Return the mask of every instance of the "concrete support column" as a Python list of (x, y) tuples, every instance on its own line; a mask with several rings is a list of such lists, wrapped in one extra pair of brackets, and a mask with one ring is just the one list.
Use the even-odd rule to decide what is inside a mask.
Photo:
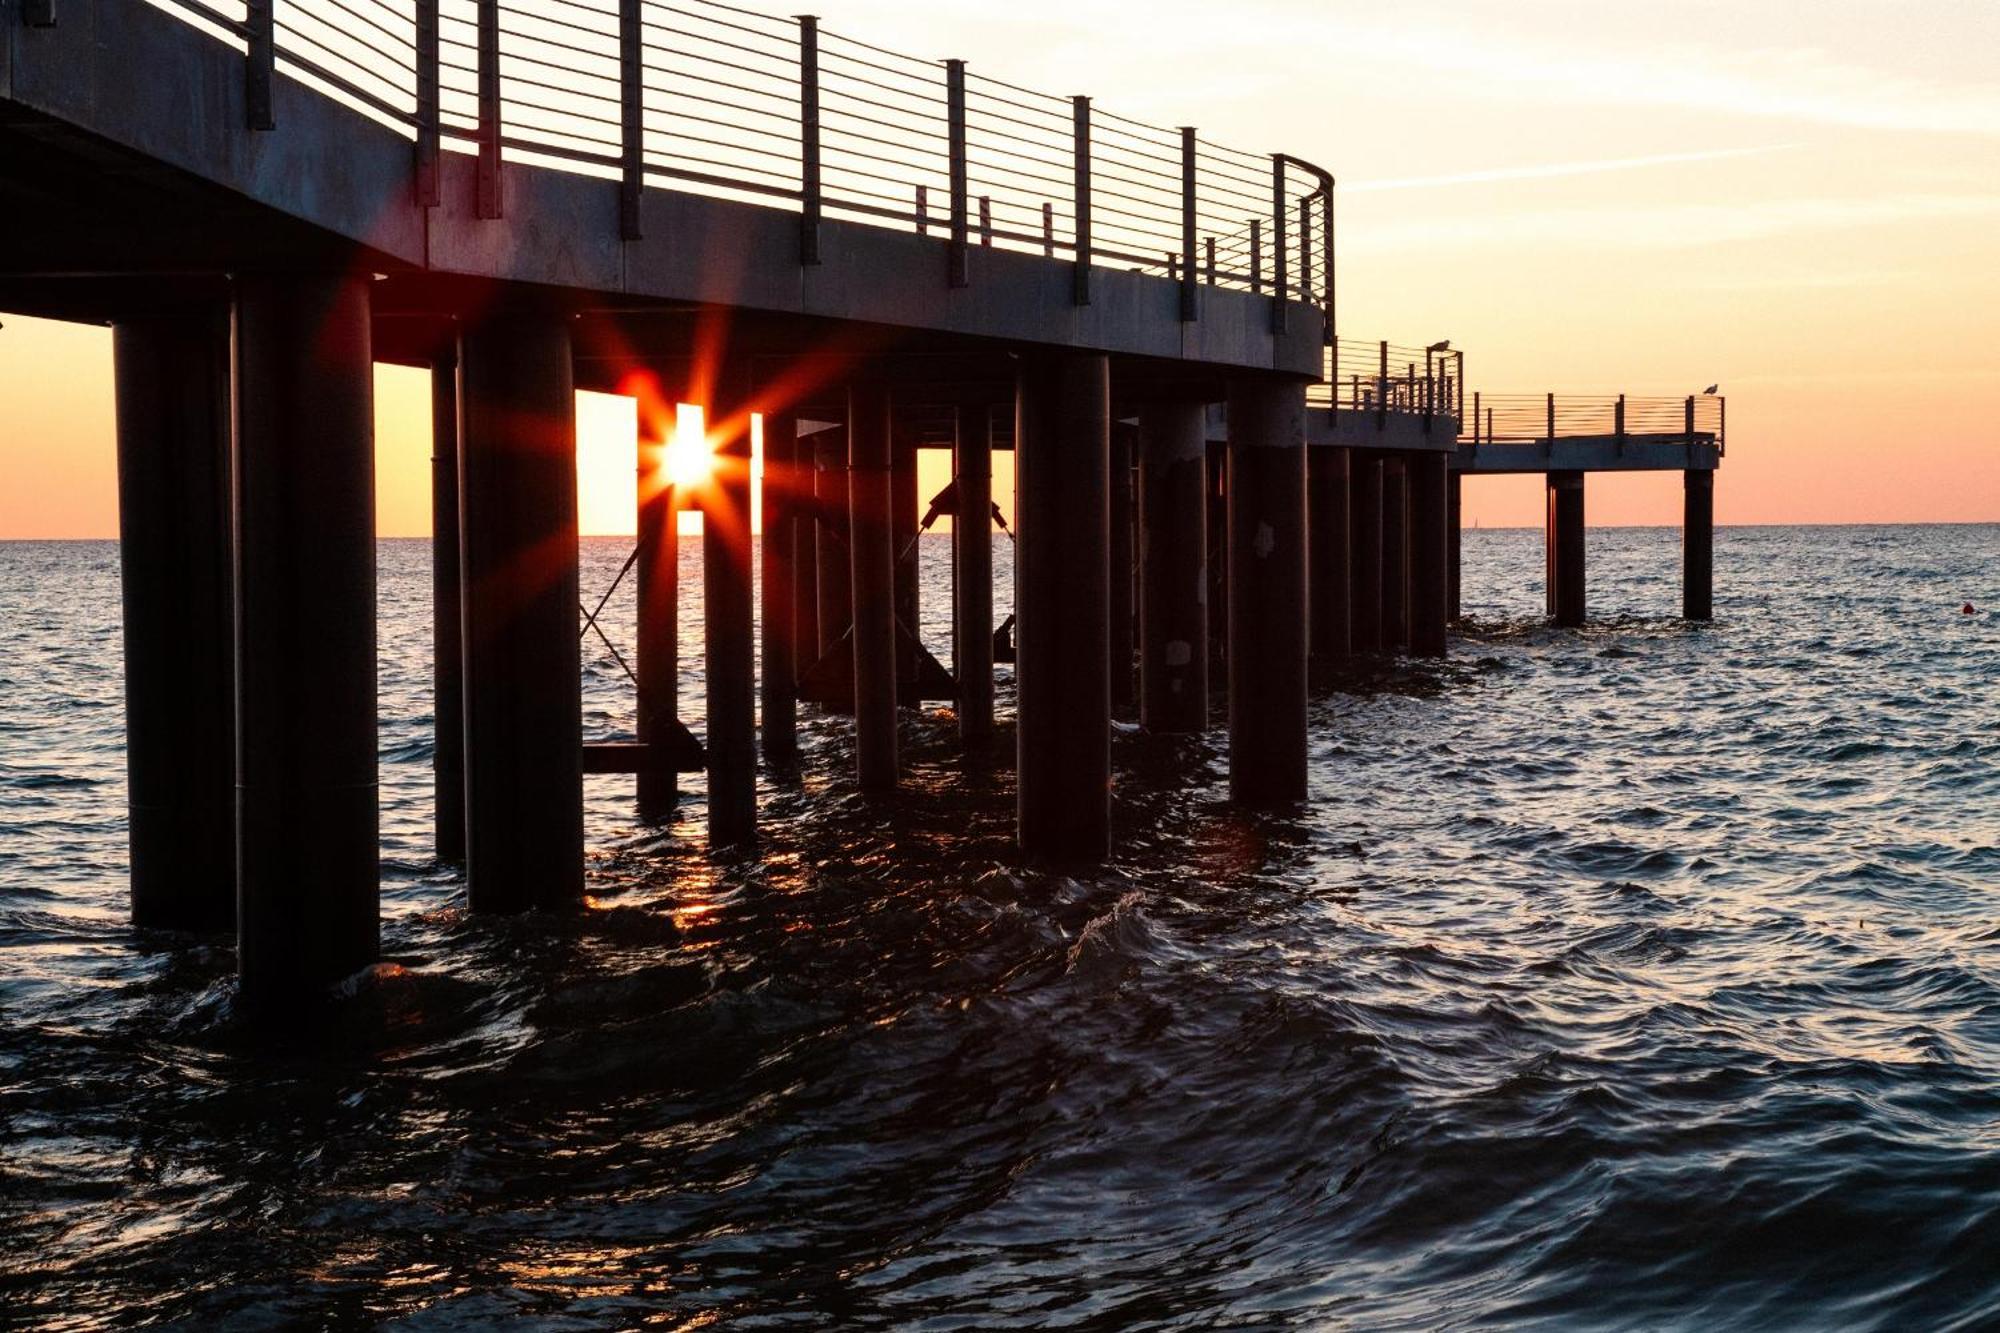
[(1209, 646), (1205, 405), (1198, 402), (1148, 402), (1139, 417), (1139, 530), (1141, 653), (1141, 725), (1155, 733), (1200, 733), (1206, 729), (1209, 699)]
[(1709, 620), (1713, 618), (1713, 502), (1715, 473), (1711, 470), (1686, 470), (1684, 476), (1683, 572), (1683, 617), (1690, 620)]
[(893, 790), (897, 781), (896, 561), (891, 400), (888, 388), (880, 383), (857, 383), (850, 388), (848, 421), (851, 572), (857, 777), (863, 791)]
[(919, 444), (913, 425), (900, 413), (894, 419), (891, 460), (892, 546), (895, 561), (894, 602), (898, 630), (896, 662), (899, 682), (913, 686), (918, 678), (921, 606), (919, 533), (923, 498), (919, 492)]
[(465, 815), (463, 651), (459, 481), (459, 387), (456, 339), (434, 359), (431, 371), (432, 407), (432, 570), (434, 742), (434, 853), (440, 863), (462, 863), (465, 855)]
[[(678, 502), (667, 464), (669, 446), (677, 427), (677, 404), (654, 404), (641, 397), (637, 448), (636, 599), (637, 642), (635, 659), (637, 740), (648, 746), (667, 745), (678, 723), (679, 551)], [(637, 808), (641, 821), (662, 822), (670, 816), (679, 798), (677, 774), (671, 770), (642, 770), (636, 777)]]
[(1350, 458), (1350, 577), (1352, 642), (1355, 653), (1381, 653), (1385, 648), (1383, 629), (1383, 518), (1384, 464), (1379, 456), (1359, 451)]
[(1547, 474), (1547, 504), (1545, 534), (1548, 614), (1554, 623), (1563, 626), (1581, 626), (1585, 619), (1584, 474), (1580, 471), (1553, 471)]
[(1016, 431), (1018, 764), (1017, 825), (1021, 851), (1030, 857), (1089, 862), (1107, 856), (1110, 844), (1109, 668), (1107, 635), (1108, 567), (1109, 362), (1103, 354), (1039, 351), (1024, 358), (1018, 390)]
[(236, 920), (235, 741), (230, 489), (230, 345), (227, 312), (221, 308), (184, 318), (120, 322), (113, 333), (125, 688), (132, 922), (142, 928), (226, 932)]
[(756, 838), (756, 711), (751, 489), (751, 400), (746, 372), (740, 367), (724, 367), (704, 408), (704, 420), (715, 458), (703, 505), (703, 549), (708, 831), (711, 852), (750, 845)]
[(1407, 465), (1403, 458), (1384, 459), (1382, 494), (1382, 514), (1381, 633), (1383, 649), (1394, 653), (1409, 647), (1409, 561), (1410, 557), (1409, 492)]
[(822, 535), (817, 513), (818, 475), (816, 437), (795, 437), (794, 470), (794, 539), (792, 624), (794, 633), (794, 699), (797, 681), (816, 663), (820, 652), (818, 550)]
[(1307, 579), (1305, 393), (1303, 383), (1271, 378), (1232, 381), (1229, 387), (1228, 501), (1229, 505), (1230, 779), (1232, 797), (1242, 803), (1261, 804), (1304, 800), (1307, 780)]
[(473, 911), (504, 913), (575, 906), (583, 894), (583, 843), (577, 509), (573, 375), (568, 324), (558, 312), (525, 308), (494, 313), (465, 328), (460, 342), (462, 552), (463, 556), (468, 900)]
[(1320, 445), (1308, 449), (1308, 517), (1311, 656), (1323, 666), (1338, 663), (1353, 651), (1350, 562), (1352, 540), (1350, 530), (1350, 449)]
[(1108, 474), (1108, 658), (1110, 666), (1110, 699), (1114, 713), (1129, 714), (1135, 704), (1135, 606), (1136, 556), (1134, 504), (1134, 466), (1138, 428), (1134, 423), (1115, 421), (1111, 423)]
[(821, 523), (816, 542), (818, 601), (819, 655), (826, 656), (848, 634), (852, 620), (851, 564), (845, 532), (849, 510), (848, 465), (848, 430), (843, 426), (820, 434), (817, 440), (818, 467), (816, 483)]
[(956, 676), (958, 725), (961, 741), (969, 748), (986, 744), (993, 732), (993, 677), (992, 470), (992, 449), (996, 411), (982, 396), (963, 401), (957, 411), (955, 440), (956, 512), (953, 519), (954, 587), (954, 671)]
[(1455, 469), (1449, 469), (1447, 479), (1446, 511), (1447, 563), (1447, 614), (1449, 622), (1456, 623), (1462, 618), (1461, 589), (1462, 561), (1462, 488), (1463, 474)]
[(796, 758), (796, 633), (794, 619), (798, 494), (800, 490), (796, 412), (785, 410), (763, 416), (763, 472), (761, 490), (761, 689), (763, 754), (768, 761), (784, 763)]
[(360, 277), (259, 277), (239, 283), (236, 310), (235, 580), (237, 761), (238, 964), (244, 1002), (252, 1011), (310, 998), (376, 959), (379, 947), (373, 387), (369, 283)]
[(1406, 463), (1409, 516), (1409, 644), (1412, 654), (1425, 657), (1443, 657), (1446, 652), (1448, 612), (1447, 455), (1429, 451), (1411, 456)]

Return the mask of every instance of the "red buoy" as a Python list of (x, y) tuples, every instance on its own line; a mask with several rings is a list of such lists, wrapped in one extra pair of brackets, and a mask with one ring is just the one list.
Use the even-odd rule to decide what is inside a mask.
[(1968, 601), (1963, 604), (1961, 608), (1961, 614), (1968, 615), (1976, 614), (1973, 604)]

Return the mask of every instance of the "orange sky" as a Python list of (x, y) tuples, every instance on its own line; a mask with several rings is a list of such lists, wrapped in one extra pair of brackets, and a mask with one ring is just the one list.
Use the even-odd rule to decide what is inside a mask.
[[(1689, 0), (1611, 6), (1596, 0), (1405, 0), (1387, 8), (1317, 0), (1237, 0), (1222, 24), (1209, 4), (1021, 0), (1004, 7), (940, 0), (915, 12), (900, 0), (824, 0), (825, 26), (924, 55), (974, 54), (978, 70), (1052, 92), (1090, 91), (1105, 107), (1248, 149), (1285, 148), (1340, 175), (1341, 333), (1418, 345), (1445, 337), (1464, 350), (1475, 389), (1681, 395), (1718, 380), (1729, 397), (1730, 450), (1716, 494), (1723, 523), (2000, 520), (2000, 279), (1994, 236), (2000, 217), (2000, 7), (1987, 0), (1821, 0), (1810, 8)], [(108, 333), (7, 316), (0, 344), (0, 538), (115, 534)], [(377, 376), (381, 532), (409, 536), (427, 531), (427, 411), (421, 374), (383, 367)], [(585, 399), (580, 417), (585, 530), (629, 530), (630, 418), (617, 401)], [(1592, 523), (1677, 522), (1680, 484), (1673, 475), (1591, 478)], [(1536, 479), (1469, 481), (1465, 519), (1487, 527), (1540, 521)]]

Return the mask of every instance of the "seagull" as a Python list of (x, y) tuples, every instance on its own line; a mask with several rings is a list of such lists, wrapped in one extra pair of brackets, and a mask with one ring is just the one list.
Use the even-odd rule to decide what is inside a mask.
[(1712, 396), (1718, 394), (1719, 384), (1712, 384), (1702, 391), (1705, 396)]

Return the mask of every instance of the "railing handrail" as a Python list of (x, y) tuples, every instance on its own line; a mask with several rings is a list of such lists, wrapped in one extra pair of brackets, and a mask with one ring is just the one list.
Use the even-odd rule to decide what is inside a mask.
[(194, 23), (243, 42), (250, 53), (246, 75), (255, 129), (271, 130), (268, 89), (274, 69), (312, 85), (414, 140), (413, 188), (420, 204), (436, 204), (439, 152), (475, 149), (479, 217), (503, 216), (500, 162), (516, 158), (621, 181), (620, 235), (642, 240), (644, 189), (660, 185), (772, 207), (795, 206), (800, 216), (800, 262), (816, 263), (822, 218), (937, 232), (948, 284), (972, 281), (971, 250), (1009, 247), (1076, 264), (1075, 300), (1088, 303), (1092, 265), (1174, 273), (1183, 283), (1182, 319), (1200, 319), (1199, 288), (1212, 286), (1269, 295), (1278, 332), (1293, 300), (1320, 308), (1332, 344), (1336, 265), (1332, 173), (1293, 153), (1255, 154), (1138, 120), (981, 73), (958, 60), (925, 60), (825, 29), (810, 17), (785, 18), (717, 0), (185, 0), (156, 0)]

